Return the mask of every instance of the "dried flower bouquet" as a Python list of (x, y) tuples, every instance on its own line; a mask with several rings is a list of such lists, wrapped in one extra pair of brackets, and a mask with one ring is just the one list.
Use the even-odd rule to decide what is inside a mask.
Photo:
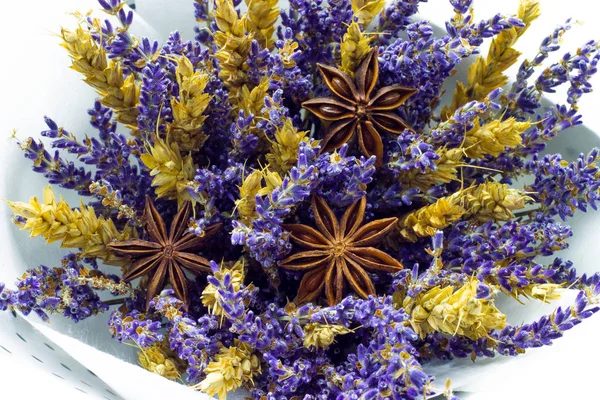
[[(75, 13), (79, 27), (59, 32), (74, 69), (99, 95), (88, 111), (94, 134), (77, 136), (47, 117), (43, 141), (33, 138), (16, 140), (35, 171), (44, 175), (52, 185), (76, 191), (82, 199), (78, 209), (48, 188), (28, 202), (9, 202), (17, 226), (70, 251), (59, 263), (30, 269), (12, 287), (0, 283), (0, 307), (46, 318), (53, 312), (75, 321), (110, 312), (108, 328), (116, 340), (138, 346), (140, 364), (146, 369), (225, 400), (227, 394), (245, 387), (254, 399), (419, 399), (438, 393), (426, 365), (433, 360), (511, 356), (548, 344), (599, 309), (600, 275), (578, 275), (572, 263), (557, 257), (573, 234), (567, 223), (576, 211), (595, 209), (600, 194), (599, 149), (571, 161), (544, 152), (547, 141), (582, 122), (577, 105), (598, 68), (600, 42), (591, 41), (552, 64), (546, 58), (557, 50), (570, 22), (555, 29), (529, 58), (522, 60), (514, 83), (503, 73), (521, 57), (514, 45), (541, 13), (537, 0), (521, 0), (517, 14), (476, 21), (471, 0), (449, 0), (455, 11), (438, 37), (428, 22), (414, 17), (422, 0), (291, 0), (289, 8), (280, 10), (277, 0), (195, 0), (196, 38), (186, 42), (174, 31), (163, 44), (129, 34), (133, 16), (122, 0), (97, 0), (107, 20)], [(574, 304), (526, 325), (511, 326), (494, 301), (500, 295), (551, 303), (566, 289), (579, 291)], [(567, 97), (560, 105), (542, 106), (542, 95), (568, 85)], [(450, 88), (445, 85), (460, 63), (470, 62), (468, 79)], [(532, 183), (520, 188), (512, 182), (527, 175)], [(454, 89), (451, 103), (441, 104), (442, 93)], [(444, 395), (456, 399), (448, 382)], [(477, 56), (488, 45), (487, 57)], [(128, 134), (116, 132), (120, 124)]]

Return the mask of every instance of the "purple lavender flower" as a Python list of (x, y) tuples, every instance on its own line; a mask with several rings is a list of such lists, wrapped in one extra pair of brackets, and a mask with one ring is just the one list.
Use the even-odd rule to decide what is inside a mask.
[(290, 9), (281, 13), (282, 27), (278, 32), (280, 39), (284, 39), (284, 29), (288, 28), (296, 34), (302, 53), (298, 60), (298, 65), (311, 75), (315, 72), (315, 62), (322, 62), (330, 65), (333, 60), (333, 49), (331, 44), (340, 42), (346, 30), (346, 26), (352, 21), (352, 10), (350, 1), (344, 0), (336, 0), (325, 3), (321, 0), (291, 0)]
[(169, 87), (170, 83), (165, 70), (159, 65), (152, 65), (144, 68), (142, 84), (140, 94), (140, 104), (138, 108), (139, 113), (138, 118), (138, 128), (147, 138), (151, 138), (153, 133), (165, 131), (164, 118), (171, 114), (170, 103), (168, 100)]
[(163, 334), (159, 332), (162, 328), (162, 324), (159, 320), (146, 319), (145, 315), (136, 310), (130, 312), (125, 314), (118, 309), (116, 309), (111, 312), (108, 322), (110, 334), (120, 342), (132, 341), (142, 348), (148, 347), (155, 343), (163, 340)]
[(210, 356), (218, 352), (218, 343), (227, 340), (229, 335), (218, 331), (219, 322), (215, 315), (205, 315), (196, 321), (188, 315), (181, 311), (183, 304), (180, 300), (173, 296), (173, 290), (164, 290), (160, 296), (152, 300), (151, 305), (158, 313), (167, 318), (166, 328), (169, 333), (167, 339), (170, 345), (171, 350), (175, 352), (180, 359), (188, 363), (186, 380), (190, 383), (198, 383), (201, 379), (203, 369), (207, 366)]
[(428, 143), (426, 138), (417, 135), (409, 131), (405, 131), (403, 134), (399, 135), (395, 141), (390, 144), (388, 152), (388, 161), (385, 167), (397, 177), (400, 174), (413, 170), (417, 170), (423, 173), (429, 170), (435, 170), (436, 166), (434, 162), (440, 158), (432, 144)]
[(366, 160), (362, 155), (359, 159), (353, 156), (346, 156), (348, 149), (348, 145), (344, 144), (337, 152), (330, 154), (326, 153), (320, 156), (316, 161), (315, 166), (319, 173), (320, 184), (317, 189), (317, 193), (328, 200), (329, 204), (333, 204), (339, 207), (346, 206), (362, 198), (366, 193), (366, 187), (373, 179), (372, 177), (375, 172), (375, 157)]
[[(16, 141), (23, 151), (25, 157), (31, 160), (33, 164), (32, 168), (34, 172), (42, 173), (49, 183), (58, 185), (63, 188), (76, 190), (81, 195), (90, 195), (89, 186), (92, 182), (91, 177), (91, 172), (86, 170), (82, 167), (76, 167), (73, 161), (66, 161), (60, 156), (60, 152), (57, 149), (52, 156), (45, 148), (43, 143), (32, 138), (29, 138), (23, 141)], [(55, 131), (56, 124), (51, 120), (46, 117), (46, 122), (51, 131)], [(81, 149), (81, 145), (77, 145), (76, 148)], [(68, 141), (66, 140), (60, 142), (64, 143)]]
[(318, 172), (312, 163), (316, 155), (315, 150), (308, 144), (302, 143), (299, 150), (297, 166), (292, 168), (288, 176), (284, 178), (280, 187), (274, 189), (270, 195), (263, 198), (256, 196), (256, 210), (258, 214), (258, 218), (252, 222), (252, 227), (247, 227), (236, 221), (232, 235), (232, 244), (240, 244), (244, 242), (249, 249), (252, 257), (267, 270), (270, 277), (276, 281), (277, 272), (274, 270), (275, 262), (284, 258), (292, 248), (288, 238), (288, 232), (284, 231), (281, 225), (284, 219), (290, 213), (290, 207), (307, 199), (314, 190), (317, 183)]
[(378, 30), (380, 32), (385, 32), (379, 38), (380, 43), (384, 44), (388, 44), (390, 38), (397, 37), (399, 33), (407, 27), (411, 22), (411, 17), (418, 12), (419, 3), (423, 2), (427, 2), (427, 0), (394, 0), (383, 10), (380, 16)]
[(528, 188), (539, 200), (541, 212), (549, 216), (557, 215), (563, 220), (573, 216), (575, 210), (587, 211), (589, 206), (596, 211), (597, 207), (596, 203), (600, 198), (600, 180), (598, 180), (598, 169), (597, 164), (600, 150), (594, 148), (588, 155), (580, 154), (576, 161), (566, 163), (559, 154), (547, 155), (540, 157), (536, 156), (525, 165), (529, 173), (535, 177), (535, 181)]
[[(48, 320), (48, 314), (56, 313), (77, 322), (108, 310), (108, 306), (101, 301), (98, 295), (82, 274), (84, 267), (75, 254), (71, 253), (63, 258), (63, 266), (59, 268), (49, 268), (45, 266), (27, 270), (16, 283), (16, 290), (7, 289), (2, 283), (0, 309), (9, 308), (18, 310), (28, 316), (32, 311), (44, 320)], [(109, 281), (118, 282), (118, 278), (114, 276), (107, 276), (98, 271), (94, 271), (95, 277), (103, 277)]]

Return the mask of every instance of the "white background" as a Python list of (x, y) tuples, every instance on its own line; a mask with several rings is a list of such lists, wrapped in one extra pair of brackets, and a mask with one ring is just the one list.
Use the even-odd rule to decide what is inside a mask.
[[(65, 51), (58, 47), (59, 39), (55, 36), (61, 25), (72, 26), (72, 20), (64, 12), (97, 8), (93, 0), (4, 1), (0, 15), (0, 35), (2, 46), (0, 71), (0, 198), (25, 201), (32, 195), (40, 196), (45, 179), (30, 170), (30, 164), (9, 139), (13, 129), (18, 129), (18, 137), (37, 136), (45, 127), (42, 116), (51, 116), (60, 125), (80, 136), (90, 131), (85, 112), (93, 103), (95, 93), (82, 82), (79, 74), (69, 69), (69, 60)], [(439, 378), (446, 375), (455, 376), (455, 383), (463, 382), (459, 372), (464, 371), (472, 378), (476, 372), (483, 374), (462, 388), (472, 393), (461, 397), (471, 399), (493, 399), (497, 398), (530, 399), (600, 398), (595, 384), (600, 376), (596, 366), (600, 353), (600, 316), (575, 328), (552, 347), (531, 351), (527, 356), (516, 359), (498, 359), (493, 363), (477, 363), (475, 370), (469, 362), (455, 363), (450, 371), (440, 372)], [(597, 2), (592, 0), (542, 0), (542, 16), (516, 46), (526, 54), (533, 56), (541, 39), (569, 16), (581, 22), (565, 36), (563, 50), (574, 50), (590, 38), (600, 39)], [(183, 389), (161, 379), (155, 379), (137, 368), (118, 364), (111, 356), (89, 355), (90, 348), (56, 334), (52, 339), (71, 350), (84, 365), (93, 365), (93, 370), (127, 399), (164, 398), (162, 390), (175, 390), (182, 393), (169, 392), (173, 397), (184, 398)], [(40, 240), (29, 240), (26, 233), (17, 231), (10, 223), (10, 213), (6, 205), (0, 204), (0, 281), (10, 282), (28, 266), (32, 267), (42, 263), (51, 264), (59, 259), (62, 252), (51, 246), (43, 246)], [(172, 30), (179, 29), (190, 39), (194, 22), (192, 0), (137, 0), (136, 32), (161, 40)], [(14, 357), (9, 364), (0, 357), (0, 394), (13, 393), (25, 398), (61, 398), (58, 393), (64, 382), (47, 378), (43, 385), (31, 385), (37, 380)], [(597, 214), (585, 214), (574, 220), (575, 236), (565, 257), (573, 260), (579, 271), (600, 271), (600, 252)], [(50, 327), (125, 360), (134, 361), (133, 352), (109, 339), (104, 320), (100, 318), (75, 325), (54, 318)], [(600, 132), (599, 91), (584, 97), (580, 104), (587, 129), (563, 133), (556, 146), (569, 155), (588, 150), (591, 144), (597, 145), (600, 141), (592, 132)], [(497, 12), (515, 13), (519, 0), (475, 0), (476, 19), (488, 17)], [(447, 0), (432, 0), (421, 6), (421, 15), (440, 25), (451, 16), (451, 8)], [(535, 313), (552, 311), (552, 307), (504, 306), (513, 323), (529, 322)], [(63, 392), (62, 398), (76, 398), (80, 395)], [(554, 101), (562, 100), (558, 93), (548, 98)], [(592, 81), (600, 88), (600, 75)], [(67, 199), (72, 202), (77, 198), (71, 194)]]

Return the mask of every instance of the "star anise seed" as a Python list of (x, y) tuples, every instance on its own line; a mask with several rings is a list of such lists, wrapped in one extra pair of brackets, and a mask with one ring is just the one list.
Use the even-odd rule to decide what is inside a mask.
[(189, 281), (184, 272), (184, 268), (196, 274), (211, 272), (209, 260), (196, 254), (196, 252), (206, 246), (206, 242), (221, 229), (222, 224), (216, 224), (206, 228), (203, 236), (198, 236), (188, 232), (188, 224), (192, 211), (192, 204), (188, 201), (184, 203), (179, 211), (174, 217), (168, 233), (163, 219), (156, 209), (151, 199), (147, 197), (143, 216), (144, 226), (148, 236), (148, 240), (138, 239), (108, 244), (108, 248), (116, 254), (130, 258), (133, 262), (127, 273), (122, 277), (123, 281), (128, 282), (143, 275), (148, 275), (148, 281), (146, 289), (146, 308), (150, 307), (149, 303), (169, 282), (178, 297), (187, 307), (189, 303), (188, 292)]
[(347, 74), (335, 68), (321, 64), (317, 65), (325, 82), (335, 97), (316, 98), (306, 101), (301, 105), (323, 120), (331, 122), (321, 144), (322, 152), (328, 152), (338, 148), (349, 141), (356, 133), (360, 151), (367, 157), (375, 155), (377, 159), (376, 165), (381, 166), (383, 157), (383, 143), (380, 134), (385, 133), (398, 135), (410, 127), (397, 115), (393, 111), (403, 104), (406, 100), (416, 93), (417, 89), (406, 88), (401, 86), (389, 86), (381, 88), (372, 97), (371, 94), (377, 83), (379, 71), (376, 47), (365, 58), (358, 67), (354, 80)]
[(297, 305), (315, 300), (324, 290), (329, 304), (333, 306), (342, 300), (346, 282), (350, 285), (353, 291), (363, 298), (376, 294), (373, 283), (367, 272), (396, 272), (402, 269), (402, 264), (386, 253), (373, 247), (382, 241), (397, 223), (397, 218), (386, 218), (373, 221), (361, 227), (367, 202), (365, 197), (349, 206), (339, 221), (324, 200), (316, 195), (312, 197), (312, 206), (317, 229), (301, 224), (283, 224), (284, 229), (290, 231), (290, 237), (297, 246), (303, 249), (288, 257), (279, 264), (281, 268), (298, 271), (307, 271), (301, 281), (296, 300)]

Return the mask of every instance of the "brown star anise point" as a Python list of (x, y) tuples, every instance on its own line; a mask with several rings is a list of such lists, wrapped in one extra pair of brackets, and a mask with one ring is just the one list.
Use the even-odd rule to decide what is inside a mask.
[(316, 195), (312, 197), (312, 206), (317, 229), (301, 224), (284, 224), (284, 229), (290, 231), (290, 237), (297, 246), (304, 249), (288, 257), (279, 264), (281, 268), (298, 271), (307, 271), (301, 282), (296, 299), (297, 304), (309, 302), (315, 299), (325, 290), (327, 300), (330, 305), (338, 304), (342, 299), (346, 283), (349, 283), (354, 292), (363, 298), (376, 294), (373, 283), (367, 272), (396, 272), (402, 269), (401, 263), (386, 253), (371, 246), (381, 242), (397, 223), (397, 218), (386, 218), (373, 221), (362, 226), (366, 205), (365, 197), (349, 206), (339, 221), (324, 200)]
[(357, 69), (354, 80), (347, 74), (335, 68), (321, 64), (317, 65), (326, 84), (333, 94), (333, 97), (309, 99), (301, 105), (323, 120), (331, 122), (321, 144), (321, 151), (328, 152), (338, 148), (351, 139), (356, 133), (360, 151), (367, 157), (376, 156), (378, 166), (382, 165), (383, 153), (383, 143), (380, 134), (385, 133), (398, 135), (410, 127), (393, 111), (403, 104), (406, 100), (416, 93), (417, 89), (406, 88), (401, 86), (389, 86), (381, 88), (372, 97), (371, 94), (377, 83), (379, 71), (376, 47), (364, 59)]
[(188, 232), (188, 223), (192, 213), (192, 202), (186, 201), (174, 217), (168, 233), (163, 219), (156, 209), (151, 199), (147, 196), (143, 219), (145, 229), (148, 235), (148, 240), (142, 240), (138, 239), (112, 243), (108, 245), (109, 249), (119, 256), (125, 256), (131, 259), (133, 263), (123, 277), (123, 281), (128, 282), (143, 275), (148, 275), (148, 281), (146, 289), (146, 308), (150, 307), (149, 302), (165, 287), (168, 280), (177, 296), (183, 301), (186, 308), (189, 304), (188, 291), (189, 281), (184, 272), (184, 268), (196, 274), (211, 272), (209, 260), (194, 253), (201, 249), (211, 237), (221, 229), (222, 224), (216, 224), (206, 228), (203, 236), (198, 236)]

